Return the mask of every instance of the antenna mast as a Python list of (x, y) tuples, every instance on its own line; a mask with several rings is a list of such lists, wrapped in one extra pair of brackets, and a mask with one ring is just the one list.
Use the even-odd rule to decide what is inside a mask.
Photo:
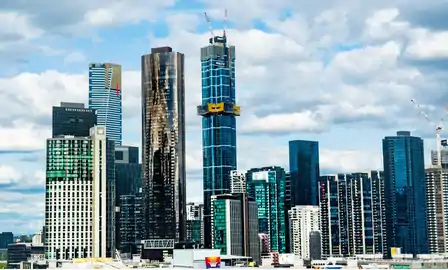
[(223, 37), (226, 38), (227, 26), (227, 9), (225, 9), (224, 14), (224, 22), (223, 33)]

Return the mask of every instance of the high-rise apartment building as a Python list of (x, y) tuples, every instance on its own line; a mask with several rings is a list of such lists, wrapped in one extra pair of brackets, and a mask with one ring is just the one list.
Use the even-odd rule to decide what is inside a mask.
[(448, 178), (448, 169), (442, 168), (430, 168), (426, 170), (426, 190), (428, 222), (428, 238), (429, 252), (434, 254), (437, 253), (444, 253), (448, 252)]
[(315, 231), (320, 231), (320, 215), (318, 206), (303, 206), (301, 205), (292, 207), (288, 212), (289, 216), (289, 220), (291, 240), (291, 252), (303, 259), (311, 259), (310, 250), (310, 234)]
[(61, 102), (60, 106), (53, 106), (52, 113), (52, 137), (54, 138), (58, 136), (69, 135), (77, 137), (89, 137), (90, 128), (94, 127), (97, 123), (96, 110), (92, 109), (85, 108), (83, 103)]
[(248, 171), (246, 175), (246, 185), (248, 197), (254, 198), (258, 205), (258, 223), (259, 233), (264, 233), (270, 236), (269, 237), (271, 251), (276, 251), (280, 253), (285, 253), (289, 242), (286, 238), (288, 228), (286, 227), (287, 221), (287, 210), (285, 207), (285, 195), (286, 185), (285, 172), (283, 168), (275, 166), (271, 167), (255, 168)]
[(201, 49), (202, 94), (202, 103), (198, 107), (198, 113), (202, 118), (203, 162), (204, 220), (205, 240), (205, 247), (211, 248), (211, 196), (222, 194), (226, 194), (230, 192), (230, 171), (235, 170), (237, 166), (236, 143), (236, 118), (240, 113), (240, 107), (236, 105), (235, 94), (235, 46), (228, 46), (226, 35), (221, 37), (217, 36), (211, 39), (209, 45)]
[(257, 203), (252, 198), (248, 198), (245, 193), (238, 193), (236, 194), (224, 194), (212, 196), (212, 236), (212, 248), (221, 250), (221, 254), (252, 257), (255, 262), (261, 263), (260, 248), (260, 243), (257, 229), (258, 225), (258, 208)]
[[(121, 227), (122, 215), (129, 215), (123, 211), (131, 209), (129, 205), (126, 206), (127, 208), (123, 210), (120, 197), (130, 195), (131, 197), (124, 197), (126, 203), (135, 202), (140, 204), (140, 198), (132, 197), (134, 195), (138, 195), (139, 191), (142, 187), (142, 173), (141, 164), (139, 164), (139, 151), (138, 147), (128, 146), (115, 146), (115, 173), (116, 189), (115, 195), (116, 201), (115, 203), (120, 211), (116, 212), (116, 237), (115, 237), (117, 249), (122, 250), (121, 245), (122, 240), (121, 238), (122, 232)], [(125, 218), (124, 221), (128, 223), (134, 221), (127, 221)]]
[(390, 248), (395, 247), (400, 247), (403, 254), (428, 254), (427, 209), (425, 172), (424, 163), (424, 148), (422, 138), (411, 136), (411, 132), (403, 131), (399, 131), (396, 136), (388, 136), (383, 139), (383, 158), (385, 183), (384, 188), (385, 192), (386, 220), (387, 255), (390, 256)]
[(291, 207), (298, 205), (318, 205), (317, 183), (320, 175), (319, 166), (319, 145), (317, 141), (294, 140), (289, 142), (290, 190), (291, 188)]
[(372, 171), (368, 173), (339, 174), (335, 175), (321, 176), (319, 182), (319, 202), (321, 221), (322, 247), (322, 254), (324, 257), (339, 256), (351, 256), (367, 254), (382, 254), (385, 247), (384, 238), (385, 224), (384, 187), (384, 180), (382, 172), (378, 171)]
[(246, 193), (246, 185), (245, 172), (236, 170), (234, 170), (230, 172), (230, 193), (234, 194), (237, 193)]
[(142, 150), (143, 188), (145, 200), (145, 215), (147, 219), (145, 223), (146, 239), (154, 243), (159, 242), (169, 243), (170, 248), (174, 246), (174, 241), (185, 241), (186, 207), (186, 179), (185, 156), (185, 95), (184, 72), (184, 55), (178, 52), (174, 52), (170, 47), (152, 48), (151, 54), (142, 56)]
[(60, 259), (99, 257), (112, 257), (114, 250), (115, 201), (114, 172), (114, 143), (106, 138), (106, 131), (104, 127), (97, 126), (90, 129), (90, 137), (78, 137), (70, 136), (48, 139), (47, 144), (46, 181), (45, 246), (47, 258), (51, 259), (62, 258)]
[(89, 109), (95, 109), (97, 113), (97, 124), (100, 126), (105, 126), (107, 134), (106, 133), (107, 138), (115, 142), (115, 145), (121, 145), (122, 141), (122, 69), (120, 65), (109, 63), (91, 63), (89, 66)]

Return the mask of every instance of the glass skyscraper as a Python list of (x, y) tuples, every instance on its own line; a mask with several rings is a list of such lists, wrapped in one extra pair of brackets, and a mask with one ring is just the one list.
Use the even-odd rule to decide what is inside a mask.
[(289, 155), (290, 177), (291, 201), (291, 207), (298, 205), (318, 205), (317, 184), (320, 176), (319, 167), (319, 145), (317, 141), (294, 140), (289, 142)]
[(235, 104), (235, 46), (228, 46), (226, 36), (220, 37), (218, 36), (210, 39), (210, 44), (201, 50), (202, 92), (202, 104), (198, 106), (198, 113), (202, 118), (203, 161), (204, 221), (204, 233), (205, 235), (204, 244), (206, 248), (211, 248), (211, 196), (216, 195), (230, 193), (230, 172), (236, 169), (237, 165), (236, 144), (236, 121), (235, 116), (240, 115), (240, 107)]
[(388, 136), (383, 139), (383, 154), (385, 185), (386, 223), (387, 254), (390, 255), (390, 247), (400, 247), (403, 254), (424, 254), (428, 252), (427, 212), (426, 199), (426, 189), (424, 159), (424, 146), (422, 138), (411, 136), (411, 132), (405, 131), (399, 131), (396, 136)]
[(122, 141), (122, 90), (121, 86), (122, 82), (122, 70), (120, 65), (108, 63), (91, 63), (89, 66), (89, 108), (97, 110), (97, 125), (106, 127), (106, 134), (107, 138), (115, 142), (115, 145), (121, 145)]
[(169, 47), (152, 48), (151, 54), (142, 56), (142, 152), (143, 188), (145, 203), (145, 220), (146, 239), (155, 243), (169, 242), (172, 247), (175, 241), (185, 241), (186, 207), (185, 127), (185, 95), (184, 72), (184, 54), (174, 51)]
[(258, 223), (259, 225), (258, 232), (267, 234), (269, 237), (271, 251), (276, 251), (280, 253), (286, 253), (288, 242), (286, 238), (287, 234), (287, 210), (285, 206), (286, 180), (285, 170), (281, 167), (273, 166), (274, 167), (255, 168), (248, 171), (246, 177), (246, 187), (248, 197), (254, 198), (258, 205)]

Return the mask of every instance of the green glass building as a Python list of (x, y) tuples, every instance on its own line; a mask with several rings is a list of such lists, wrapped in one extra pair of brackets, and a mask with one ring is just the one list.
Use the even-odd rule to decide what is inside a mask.
[(211, 229), (212, 249), (221, 249), (221, 254), (230, 255), (251, 257), (255, 263), (261, 263), (260, 252), (260, 243), (258, 235), (258, 230), (254, 229), (258, 227), (257, 208), (257, 204), (252, 198), (248, 198), (243, 192), (237, 194), (227, 194), (215, 195), (211, 197), (212, 206), (211, 210), (212, 216), (211, 220), (212, 230)]
[(259, 233), (264, 233), (269, 235), (270, 247), (270, 251), (276, 251), (280, 253), (286, 253), (287, 251), (287, 218), (287, 209), (285, 204), (286, 182), (286, 174), (284, 169), (278, 166), (273, 166), (271, 167), (255, 168), (248, 171), (246, 175), (246, 179), (247, 193), (248, 197), (254, 198), (258, 205), (258, 213)]

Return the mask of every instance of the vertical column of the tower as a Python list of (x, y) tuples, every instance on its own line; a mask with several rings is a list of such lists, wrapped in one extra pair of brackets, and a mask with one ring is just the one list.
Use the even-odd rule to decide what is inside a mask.
[(204, 244), (207, 249), (213, 247), (211, 240), (211, 196), (216, 195), (230, 193), (230, 172), (236, 169), (236, 125), (235, 116), (240, 115), (240, 107), (235, 105), (235, 75), (234, 70), (235, 48), (226, 46), (226, 37), (214, 37), (210, 45), (201, 49), (202, 93), (202, 104), (198, 106), (198, 115), (202, 116), (203, 161), (204, 219)]

